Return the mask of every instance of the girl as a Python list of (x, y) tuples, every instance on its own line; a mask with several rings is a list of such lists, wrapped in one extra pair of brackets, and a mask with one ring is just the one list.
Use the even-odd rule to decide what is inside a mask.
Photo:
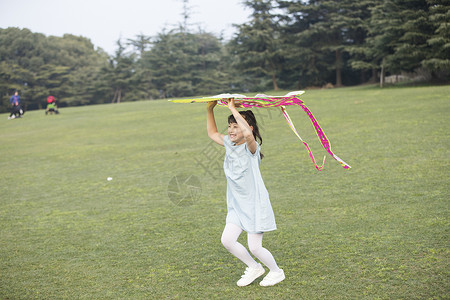
[(226, 225), (222, 235), (221, 242), (227, 250), (248, 266), (237, 284), (239, 286), (247, 286), (259, 277), (263, 275), (265, 271), (261, 264), (255, 261), (244, 246), (237, 241), (239, 236), (243, 230), (247, 232), (248, 244), (250, 252), (269, 268), (269, 272), (260, 283), (261, 286), (272, 286), (286, 279), (283, 270), (279, 268), (272, 254), (266, 249), (262, 247), (263, 232), (276, 230), (275, 220), (269, 197), (260, 173), (259, 166), (262, 156), (259, 145), (256, 140), (262, 141), (254, 114), (250, 110), (241, 112), (236, 109), (234, 99), (230, 99), (227, 104), (232, 114), (228, 119), (228, 135), (220, 134), (217, 129), (213, 110), (217, 102), (207, 102), (207, 126), (208, 136), (215, 142), (225, 147), (226, 152), (224, 163), (224, 169), (227, 180), (227, 205), (228, 213), (226, 219)]

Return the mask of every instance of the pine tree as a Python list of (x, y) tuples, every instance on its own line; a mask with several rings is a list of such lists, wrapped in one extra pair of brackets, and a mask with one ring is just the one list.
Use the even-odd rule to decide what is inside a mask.
[(433, 31), (427, 40), (427, 42), (431, 50), (427, 52), (426, 57), (420, 64), (432, 71), (433, 76), (437, 76), (437, 73), (441, 73), (443, 77), (447, 76), (448, 77), (450, 73), (450, 1), (446, 0), (428, 0), (429, 10), (428, 20), (433, 25)]
[(160, 93), (160, 97), (164, 98), (169, 97), (181, 97), (199, 95), (197, 94), (208, 95), (226, 89), (227, 85), (227, 81), (224, 77), (221, 68), (221, 64), (222, 46), (219, 40), (211, 34), (202, 32), (193, 34), (181, 31), (174, 30), (168, 33), (161, 33), (154, 40), (152, 48), (143, 54), (142, 62), (151, 72), (152, 81), (154, 86)]
[[(373, 4), (373, 0), (358, 1), (344, 0), (312, 0), (307, 2), (303, 1), (278, 1), (280, 8), (287, 9), (288, 15), (283, 35), (288, 42), (283, 44), (288, 45), (285, 50), (287, 56), (292, 63), (289, 65), (295, 65), (302, 81), (319, 85), (325, 83), (329, 77), (330, 71), (335, 73), (335, 86), (343, 86), (343, 73), (345, 69), (350, 74), (348, 63), (351, 53), (357, 53), (357, 48), (363, 44), (367, 33), (364, 22), (370, 17), (369, 7)], [(295, 46), (293, 50), (291, 44)]]
[(229, 49), (238, 59), (235, 63), (235, 67), (240, 70), (259, 78), (265, 78), (269, 75), (271, 80), (273, 89), (278, 91), (277, 77), (281, 71), (283, 58), (282, 59), (278, 27), (276, 20), (276, 16), (272, 14), (273, 4), (271, 0), (255, 0), (253, 1), (244, 1), (245, 5), (253, 10), (250, 22), (243, 24), (237, 26), (238, 32), (234, 38), (229, 44)]
[(107, 91), (112, 103), (120, 103), (124, 99), (127, 101), (139, 100), (137, 91), (139, 90), (140, 84), (136, 71), (136, 53), (127, 53), (120, 39), (116, 42), (118, 47), (115, 53), (115, 55), (110, 57), (109, 64), (102, 69), (103, 80), (102, 81), (103, 89)]
[(310, 30), (311, 26), (319, 21), (322, 17), (315, 0), (307, 3), (303, 1), (284, 1), (278, 0), (278, 4), (280, 9), (286, 10), (281, 31), (281, 42), (283, 54), (286, 60), (283, 77), (284, 80), (291, 82), (295, 81), (298, 88), (315, 85), (321, 85), (325, 83), (330, 73), (328, 66), (333, 62), (327, 60), (327, 58), (321, 50), (321, 44)]
[(425, 0), (386, 0), (373, 8), (369, 26), (369, 36), (366, 41), (366, 56), (368, 61), (374, 66), (381, 70), (380, 86), (383, 86), (385, 72), (389, 72), (397, 74), (403, 71), (412, 72), (422, 66), (427, 64), (422, 62), (429, 56), (432, 50), (429, 42), (434, 30), (434, 25), (430, 22), (429, 15), (430, 4)]

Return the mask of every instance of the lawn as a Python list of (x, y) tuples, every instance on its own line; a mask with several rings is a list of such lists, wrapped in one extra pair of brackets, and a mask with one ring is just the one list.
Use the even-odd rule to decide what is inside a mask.
[[(223, 149), (212, 144), (207, 137), (204, 104), (176, 104), (165, 101), (145, 101), (61, 109), (61, 115), (46, 116), (43, 111), (28, 111), (22, 119), (7, 120), (7, 113), (0, 116), (0, 299), (448, 299), (450, 294), (449, 241), (450, 86), (396, 87), (380, 89), (374, 86), (309, 91), (301, 97), (312, 111), (332, 143), (334, 153), (353, 167), (346, 171), (323, 150), (306, 115), (298, 107), (288, 107), (289, 114), (303, 139), (309, 143), (318, 162), (327, 154), (325, 169), (319, 173), (313, 166), (305, 149), (290, 129), (278, 109), (254, 109), (263, 136), (261, 171), (270, 194), (279, 230), (265, 234), (263, 244), (271, 251), (286, 274), (287, 279), (275, 287), (263, 288), (257, 282), (241, 289), (235, 285), (245, 267), (223, 248), (220, 241), (226, 214), (226, 182), (222, 171)], [(215, 109), (219, 130), (225, 130), (228, 110), (222, 107)], [(243, 234), (240, 239), (245, 244), (247, 239)]]

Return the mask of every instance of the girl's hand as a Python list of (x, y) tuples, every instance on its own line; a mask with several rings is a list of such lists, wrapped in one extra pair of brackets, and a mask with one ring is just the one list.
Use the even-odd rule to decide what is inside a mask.
[(228, 98), (228, 107), (231, 111), (232, 108), (236, 108), (235, 103), (235, 102), (234, 98), (230, 98), (229, 100)]
[(223, 141), (224, 135), (218, 132), (215, 120), (214, 113), (214, 108), (217, 104), (217, 101), (210, 101), (208, 102), (207, 103), (207, 129), (208, 135), (213, 141), (222, 146), (224, 146)]
[(216, 105), (217, 105), (217, 101), (211, 101), (207, 102), (207, 109), (209, 110), (213, 110)]

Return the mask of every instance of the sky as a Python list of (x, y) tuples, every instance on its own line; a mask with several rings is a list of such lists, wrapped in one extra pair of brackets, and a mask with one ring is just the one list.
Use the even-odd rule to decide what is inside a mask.
[[(36, 33), (42, 33), (48, 36), (61, 36), (68, 34), (89, 38), (96, 48), (99, 47), (112, 55), (117, 48), (116, 43), (120, 37), (124, 41), (128, 39), (135, 39), (137, 35), (155, 36), (165, 30), (175, 29), (184, 22), (183, 15), (184, 0), (45, 0), (0, 0), (0, 28), (4, 29), (10, 27), (27, 28)], [(190, 17), (188, 22), (192, 31), (200, 30), (212, 33), (219, 37), (221, 34), (226, 39), (230, 39), (235, 31), (232, 25), (245, 23), (251, 11), (241, 4), (242, 0), (188, 0), (187, 6)]]

